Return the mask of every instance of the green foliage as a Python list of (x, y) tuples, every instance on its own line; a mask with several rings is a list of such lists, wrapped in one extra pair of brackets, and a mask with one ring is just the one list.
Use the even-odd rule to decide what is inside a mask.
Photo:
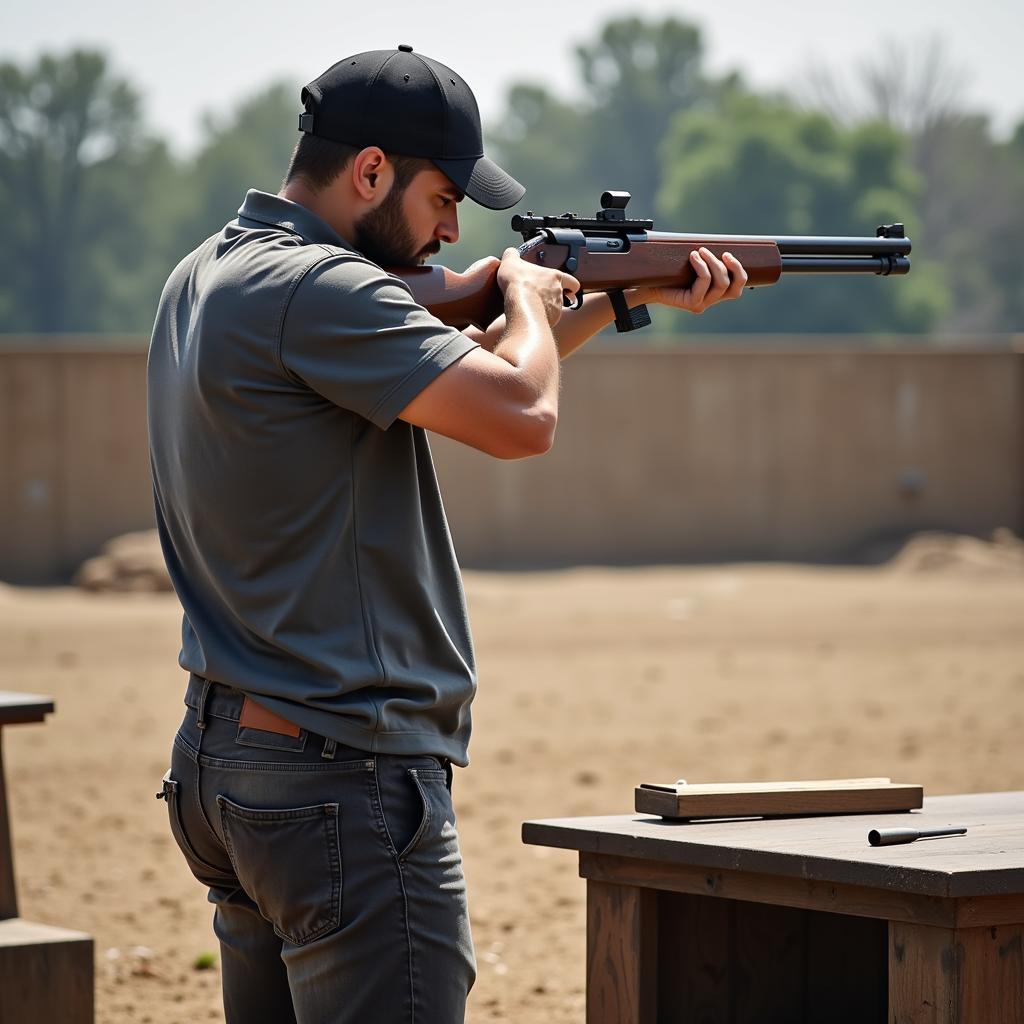
[(702, 71), (703, 46), (698, 28), (673, 18), (648, 23), (636, 17), (611, 21), (604, 26), (595, 42), (576, 47), (582, 77), (593, 105), (589, 112), (589, 144), (584, 151), (590, 165), (600, 169), (603, 180), (601, 188), (629, 188), (637, 208), (653, 209), (660, 176), (656, 162), (643, 156), (652, 150), (652, 142), (661, 138), (676, 112), (710, 102), (712, 90)]
[(181, 188), (188, 197), (176, 234), (182, 256), (235, 217), (248, 189), (253, 188), (274, 193), (279, 189), (297, 138), (298, 92), (293, 86), (280, 82), (271, 85), (244, 102), (228, 115), (217, 118), (207, 115), (204, 119), (204, 137), (196, 158), (182, 170)]
[[(655, 310), (658, 331), (878, 332), (923, 331), (973, 334), (1024, 330), (1024, 280), (1018, 265), (1024, 246), (1024, 122), (1007, 142), (994, 142), (986, 119), (959, 114), (947, 104), (924, 116), (885, 123), (802, 110), (782, 96), (753, 93), (737, 75), (708, 75), (699, 29), (674, 17), (648, 21), (628, 16), (610, 21), (575, 49), (584, 102), (559, 100), (542, 82), (520, 82), (509, 89), (505, 113), (489, 126), (486, 148), (530, 189), (521, 211), (593, 213), (604, 188), (629, 189), (633, 216), (656, 216), (658, 229), (747, 234), (871, 234), (878, 223), (902, 219), (915, 243), (913, 273), (902, 279), (791, 278), (697, 317)], [(199, 151), (182, 162), (146, 130), (136, 89), (111, 71), (101, 53), (77, 50), (26, 64), (0, 63), (0, 207), (5, 243), (0, 249), (0, 332), (148, 331), (165, 276), (184, 255), (234, 217), (247, 189), (278, 190), (296, 139), (297, 88), (274, 82), (232, 110), (205, 117)], [(488, 212), (466, 201), (460, 209), (462, 240), (444, 259), (459, 268), (516, 242), (506, 213)]]
[(949, 115), (934, 120), (914, 140), (912, 160), (928, 183), (921, 204), (921, 222), (918, 250), (934, 265), (949, 307), (941, 325), (945, 331), (957, 334), (1017, 330), (1024, 328), (1024, 293), (1018, 261), (1024, 246), (1024, 144), (1020, 143), (1021, 131), (1005, 144), (993, 143), (986, 118)]
[[(735, 77), (711, 82), (702, 71), (702, 43), (698, 29), (671, 17), (654, 23), (628, 17), (608, 22), (593, 41), (576, 47), (578, 70), (589, 100), (584, 104), (568, 104), (558, 99), (540, 83), (520, 83), (509, 89), (506, 112), (493, 126), (488, 138), (501, 164), (528, 187), (527, 196), (517, 209), (546, 213), (574, 212), (590, 216), (597, 210), (600, 194), (607, 188), (627, 188), (633, 196), (630, 213), (651, 217), (662, 174), (656, 148), (675, 113), (690, 106), (715, 105), (720, 95), (738, 87)], [(461, 267), (489, 253), (500, 253), (507, 245), (522, 241), (509, 230), (509, 214), (470, 212), (465, 218), (464, 241), (448, 259)]]
[(115, 331), (139, 328), (139, 296), (152, 292), (157, 275), (149, 232), (160, 233), (152, 204), (157, 183), (165, 179), (171, 165), (164, 144), (143, 135), (138, 96), (129, 84), (109, 75), (103, 55), (90, 51), (75, 51), (63, 58), (45, 55), (26, 70), (11, 63), (0, 64), (0, 213), (5, 225), (5, 244), (0, 251), (0, 329), (7, 331)]
[(206, 118), (203, 144), (193, 161), (175, 162), (164, 143), (145, 134), (139, 96), (129, 84), (113, 75), (101, 53), (78, 49), (64, 56), (45, 55), (29, 68), (0, 63), (0, 215), (5, 225), (5, 244), (0, 250), (0, 332), (143, 332), (149, 329), (162, 285), (173, 266), (197, 244), (233, 218), (249, 186), (277, 191), (296, 137), (297, 102), (287, 85), (273, 84), (222, 119)]
[[(694, 232), (779, 235), (800, 234), (872, 235), (878, 223), (904, 221), (912, 237), (921, 182), (907, 167), (904, 140), (891, 128), (875, 123), (844, 130), (819, 113), (799, 111), (784, 99), (734, 92), (726, 97), (719, 110), (683, 112), (676, 118), (659, 154), (666, 171), (658, 206), (660, 221), (673, 229)], [(818, 276), (811, 278), (786, 277), (778, 286), (746, 294), (742, 301), (716, 308), (698, 320), (685, 314), (673, 315), (673, 326), (680, 331), (921, 331), (931, 327), (942, 307), (933, 287), (906, 289), (907, 280), (888, 281)]]
[(1009, 141), (999, 149), (997, 157), (1002, 170), (1001, 176), (1003, 183), (999, 205), (1003, 211), (1002, 221), (994, 228), (991, 240), (980, 239), (979, 249), (987, 240), (992, 248), (987, 261), (991, 274), (989, 280), (991, 292), (1000, 304), (999, 325), (1009, 324), (1019, 331), (1024, 329), (1024, 278), (1018, 261), (1024, 250), (1024, 121), (1022, 121)]

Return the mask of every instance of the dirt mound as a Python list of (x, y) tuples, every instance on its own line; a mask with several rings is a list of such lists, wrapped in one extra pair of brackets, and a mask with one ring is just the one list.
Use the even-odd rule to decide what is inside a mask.
[(969, 536), (936, 532), (921, 533), (912, 537), (887, 565), (890, 569), (904, 573), (940, 573), (977, 576), (1016, 576), (1024, 574), (1024, 542), (1008, 529), (1000, 528), (995, 530), (990, 541)]
[(83, 589), (100, 592), (121, 591), (171, 591), (172, 587), (164, 562), (157, 532), (153, 530), (126, 534), (113, 539), (105, 544), (98, 555), (85, 561), (76, 572), (73, 582)]

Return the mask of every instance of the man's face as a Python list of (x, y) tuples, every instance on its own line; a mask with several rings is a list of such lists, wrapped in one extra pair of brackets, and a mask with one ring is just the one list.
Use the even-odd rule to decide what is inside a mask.
[(400, 191), (394, 185), (379, 205), (361, 217), (356, 224), (355, 246), (370, 259), (382, 267), (400, 267), (417, 266), (439, 251), (441, 242), (455, 243), (459, 236), (457, 204), (463, 198), (462, 194), (440, 170), (433, 168), (419, 172), (404, 190)]

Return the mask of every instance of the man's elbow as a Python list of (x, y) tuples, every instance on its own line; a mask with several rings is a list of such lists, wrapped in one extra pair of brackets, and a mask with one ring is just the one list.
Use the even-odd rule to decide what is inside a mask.
[(521, 459), (544, 454), (549, 451), (553, 444), (557, 425), (557, 411), (556, 407), (538, 406), (524, 411), (517, 417), (513, 428), (503, 434), (499, 445), (490, 453), (499, 458), (509, 460)]

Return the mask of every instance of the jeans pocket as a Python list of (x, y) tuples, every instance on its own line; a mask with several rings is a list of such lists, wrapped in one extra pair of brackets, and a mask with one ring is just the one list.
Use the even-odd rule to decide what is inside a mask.
[(422, 802), (422, 814), (420, 825), (399, 856), (399, 860), (406, 861), (427, 843), (429, 837), (441, 830), (448, 824), (454, 829), (454, 818), (446, 772), (442, 769), (408, 768), (407, 772), (414, 784)]
[(184, 856), (190, 869), (195, 876), (206, 884), (211, 884), (210, 875), (222, 877), (225, 871), (210, 864), (198, 854), (189, 837), (185, 827), (181, 803), (181, 785), (172, 776), (173, 769), (168, 769), (162, 780), (162, 791), (157, 794), (157, 799), (166, 799), (170, 826), (173, 838)]
[(304, 807), (281, 809), (253, 809), (236, 804), (221, 794), (217, 798), (226, 848), (241, 886), (281, 938), (299, 946), (340, 927), (341, 919), (342, 885), (342, 865), (339, 826), (339, 803), (327, 803)]

